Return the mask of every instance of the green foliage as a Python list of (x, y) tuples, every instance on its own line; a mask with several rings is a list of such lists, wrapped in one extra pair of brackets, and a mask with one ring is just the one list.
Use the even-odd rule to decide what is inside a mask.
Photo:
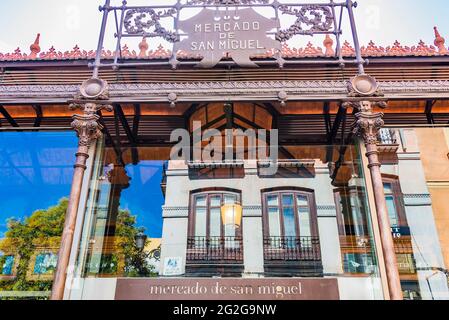
[[(124, 210), (120, 210), (117, 217), (116, 232), (116, 244), (119, 249), (119, 253), (125, 258), (124, 275), (127, 277), (148, 277), (155, 276), (154, 267), (147, 262), (147, 254), (142, 250), (138, 249), (135, 242), (135, 238), (137, 234), (144, 231), (144, 228), (136, 228), (136, 216), (132, 216), (129, 211)], [(146, 245), (149, 245), (149, 240), (147, 240)]]
[(30, 217), (26, 218), (22, 221), (15, 219), (8, 220), (8, 228), (4, 239), (0, 240), (0, 251), (7, 254), (14, 253), (15, 257), (19, 261), (14, 281), (0, 281), (0, 290), (13, 291), (51, 291), (52, 281), (31, 281), (27, 280), (27, 273), (30, 266), (30, 260), (35, 251), (37, 246), (47, 248), (55, 248), (59, 247), (61, 234), (63, 230), (65, 215), (68, 204), (68, 199), (62, 198), (57, 205), (44, 210), (36, 210)]

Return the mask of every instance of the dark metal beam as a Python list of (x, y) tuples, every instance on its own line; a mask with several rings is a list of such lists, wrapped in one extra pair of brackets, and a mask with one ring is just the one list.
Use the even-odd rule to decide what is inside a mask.
[[(141, 108), (140, 104), (134, 104), (134, 116), (133, 123), (132, 134), (134, 138), (134, 141), (138, 142), (138, 134), (141, 115)], [(133, 165), (137, 165), (139, 161), (139, 156), (137, 146), (136, 144), (133, 144), (133, 146), (131, 149), (132, 159)]]
[(0, 112), (10, 124), (13, 127), (20, 127), (16, 121), (13, 118), (7, 111), (2, 104), (1, 106), (0, 104)]
[(114, 104), (114, 110), (116, 115), (120, 121), (126, 134), (128, 139), (132, 144), (136, 144), (137, 142), (135, 137), (129, 125), (122, 108), (119, 104)]
[(42, 109), (41, 105), (32, 105), (32, 106), (36, 113), (36, 119), (34, 123), (34, 127), (40, 127), (42, 121), (43, 115)]
[(333, 185), (338, 174), (338, 172), (344, 162), (344, 157), (348, 147), (351, 143), (355, 135), (351, 132), (343, 142), (339, 149), (339, 159), (336, 161), (334, 170), (331, 176), (332, 182)]
[(333, 143), (338, 132), (340, 128), (341, 124), (346, 116), (347, 112), (347, 108), (346, 108), (341, 105), (340, 106), (335, 119), (328, 138), (329, 144), (331, 144)]
[(326, 132), (330, 137), (330, 134), (332, 127), (331, 119), (330, 114), (330, 104), (329, 102), (325, 102), (323, 108), (324, 120), (325, 122)]
[(100, 115), (100, 119), (98, 121), (102, 126), (103, 127), (102, 131), (106, 136), (106, 137), (110, 142), (114, 151), (116, 154), (119, 164), (124, 165), (124, 162), (122, 157), (122, 153), (120, 148), (115, 142), (106, 125), (102, 117), (101, 111), (99, 111), (98, 114)]
[(138, 140), (138, 132), (140, 123), (141, 113), (141, 108), (140, 104), (134, 104), (134, 111), (133, 128), (132, 132), (134, 137), (135, 137), (135, 140)]
[(427, 118), (428, 124), (435, 124), (435, 121), (432, 112), (433, 106), (435, 105), (436, 101), (437, 100), (427, 100), (426, 102), (425, 113)]

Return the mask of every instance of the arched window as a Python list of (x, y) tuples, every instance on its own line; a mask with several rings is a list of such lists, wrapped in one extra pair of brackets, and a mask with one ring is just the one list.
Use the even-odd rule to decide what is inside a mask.
[(268, 190), (263, 193), (264, 263), (265, 275), (270, 276), (322, 276), (323, 270), (318, 232), (316, 206), (313, 191), (298, 189), (284, 189), (280, 190)]
[[(189, 235), (187, 243), (186, 273), (198, 276), (209, 275), (228, 275), (239, 276), (243, 270), (243, 247), (241, 227), (233, 224), (223, 224), (221, 212), (222, 207), (236, 205), (240, 204), (240, 194), (238, 191), (220, 190), (203, 191), (192, 193), (189, 217)], [(235, 206), (236, 210), (241, 206)]]
[(192, 194), (191, 202), (189, 235), (195, 237), (215, 238), (218, 237), (237, 237), (241, 236), (241, 230), (234, 225), (224, 225), (221, 216), (221, 208), (225, 205), (240, 204), (240, 193), (232, 191), (211, 190), (213, 191), (196, 192)]
[(310, 238), (318, 236), (316, 210), (313, 192), (309, 191), (295, 190), (277, 190), (273, 191), (264, 192), (263, 196), (264, 206), (264, 236), (270, 238), (274, 243), (280, 239), (287, 241), (289, 246), (294, 245), (295, 239), (302, 238), (304, 239), (303, 245), (311, 246), (312, 242), (307, 240)]

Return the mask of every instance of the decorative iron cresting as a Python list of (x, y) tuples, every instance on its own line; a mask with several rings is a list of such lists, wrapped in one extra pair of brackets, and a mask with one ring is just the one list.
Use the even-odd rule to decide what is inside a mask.
[(276, 39), (279, 41), (284, 42), (296, 35), (309, 35), (311, 36), (318, 33), (326, 33), (332, 31), (334, 27), (334, 16), (330, 7), (315, 5), (304, 5), (298, 9), (287, 5), (279, 6), (279, 11), (285, 15), (294, 15), (297, 19), (288, 29), (280, 30), (276, 33)]
[[(257, 67), (260, 63), (268, 64), (277, 63), (281, 68), (286, 61), (282, 57), (282, 49), (286, 42), (297, 36), (311, 36), (322, 34), (333, 36), (336, 40), (336, 54), (324, 57), (327, 62), (342, 65), (357, 64), (360, 75), (364, 73), (363, 65), (365, 62), (362, 57), (358, 39), (353, 9), (358, 4), (350, 0), (330, 0), (326, 3), (318, 4), (314, 3), (288, 2), (276, 0), (179, 0), (166, 4), (142, 6), (130, 6), (126, 0), (119, 6), (111, 6), (111, 0), (106, 0), (105, 5), (99, 8), (103, 13), (103, 18), (98, 47), (102, 48), (107, 27), (108, 16), (112, 14), (115, 19), (117, 45), (113, 57), (113, 62), (102, 62), (101, 48), (93, 64), (95, 78), (100, 67), (111, 66), (115, 68), (125, 65), (141, 65), (152, 64), (148, 61), (128, 61), (123, 55), (122, 38), (160, 38), (172, 44), (171, 56), (167, 62), (174, 68), (188, 61), (177, 61), (186, 56), (194, 56), (202, 60), (198, 67), (210, 68), (220, 63), (229, 65), (236, 64), (243, 67)], [(345, 11), (347, 13), (352, 31), (356, 59), (352, 59), (344, 56), (341, 38)], [(292, 25), (285, 25), (283, 16), (295, 17)]]
[(123, 22), (126, 34), (133, 35), (151, 37), (160, 37), (169, 42), (173, 43), (180, 40), (178, 34), (172, 31), (169, 31), (161, 25), (161, 19), (170, 17), (174, 18), (178, 11), (174, 8), (157, 11), (152, 8), (137, 8), (133, 9), (127, 10)]

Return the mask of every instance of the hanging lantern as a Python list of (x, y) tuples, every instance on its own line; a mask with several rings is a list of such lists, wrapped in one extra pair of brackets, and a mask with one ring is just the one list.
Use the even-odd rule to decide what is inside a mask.
[(233, 203), (235, 204), (226, 204), (221, 207), (221, 214), (223, 225), (233, 225), (238, 228), (241, 226), (242, 218), (242, 212), (243, 210), (241, 205), (237, 203)]
[(139, 250), (143, 250), (145, 247), (146, 242), (147, 238), (147, 237), (143, 232), (139, 232), (135, 237), (136, 246)]

